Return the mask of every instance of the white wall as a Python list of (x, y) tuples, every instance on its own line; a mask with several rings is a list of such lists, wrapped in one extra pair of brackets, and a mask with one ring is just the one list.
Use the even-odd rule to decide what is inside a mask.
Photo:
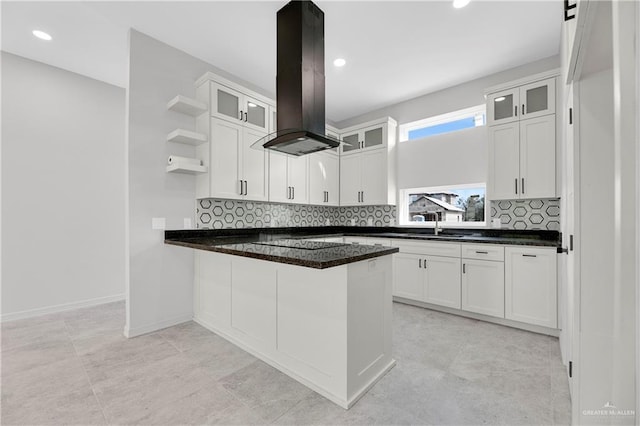
[(124, 225), (125, 183), (125, 93), (124, 89), (2, 51), (2, 316), (3, 320), (20, 318), (123, 298), (125, 287)]
[(195, 225), (195, 176), (165, 172), (168, 155), (195, 156), (195, 148), (187, 145), (166, 142), (166, 134), (179, 127), (195, 130), (195, 119), (166, 109), (166, 103), (178, 94), (195, 97), (194, 82), (207, 71), (211, 71), (267, 96), (274, 96), (211, 65), (132, 29), (129, 36), (128, 144), (128, 211), (129, 223), (127, 313), (126, 336), (133, 336), (149, 332), (192, 319), (192, 301), (193, 275), (194, 266), (193, 250), (164, 244), (164, 231), (151, 229), (152, 216), (166, 218), (167, 229), (183, 229), (183, 218), (190, 218)]

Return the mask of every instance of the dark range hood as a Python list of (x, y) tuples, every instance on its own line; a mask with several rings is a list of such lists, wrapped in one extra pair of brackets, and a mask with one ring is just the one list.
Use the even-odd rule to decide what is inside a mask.
[(340, 140), (325, 136), (325, 86), (324, 63), (324, 14), (312, 1), (305, 0), (290, 2), (277, 12), (277, 131), (259, 140), (255, 145), (260, 145), (265, 148), (297, 156), (338, 147)]

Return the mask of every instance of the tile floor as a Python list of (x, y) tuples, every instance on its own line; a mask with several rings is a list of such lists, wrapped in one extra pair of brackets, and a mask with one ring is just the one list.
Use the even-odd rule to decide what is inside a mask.
[(292, 425), (315, 424), (474, 424), (570, 424), (570, 406), (567, 380), (560, 359), (558, 339), (400, 304), (394, 303), (394, 354), (398, 364), (351, 409), (346, 411), (195, 323), (191, 322), (133, 339), (123, 338), (124, 301), (91, 308), (2, 324), (1, 424), (145, 424), (272, 424)]

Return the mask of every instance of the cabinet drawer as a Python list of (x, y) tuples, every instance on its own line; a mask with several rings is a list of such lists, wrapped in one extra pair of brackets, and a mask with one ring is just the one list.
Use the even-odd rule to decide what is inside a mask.
[(461, 245), (456, 243), (436, 242), (417, 242), (402, 240), (393, 240), (391, 245), (399, 248), (401, 253), (410, 253), (437, 256), (460, 257), (461, 253)]
[(504, 261), (504, 246), (497, 246), (486, 244), (464, 244), (462, 247), (462, 257), (466, 259), (493, 260), (491, 261)]
[(387, 238), (380, 238), (358, 237), (350, 237), (346, 236), (348, 237), (344, 237), (344, 243), (351, 243), (367, 245), (391, 246), (391, 240)]

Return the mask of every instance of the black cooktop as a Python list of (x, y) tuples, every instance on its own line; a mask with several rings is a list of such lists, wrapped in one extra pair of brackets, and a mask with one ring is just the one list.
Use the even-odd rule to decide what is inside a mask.
[(279, 240), (262, 242), (255, 242), (252, 244), (291, 248), (297, 249), (308, 250), (316, 250), (332, 248), (343, 246), (344, 244), (340, 243), (302, 240), (292, 239), (283, 239)]

